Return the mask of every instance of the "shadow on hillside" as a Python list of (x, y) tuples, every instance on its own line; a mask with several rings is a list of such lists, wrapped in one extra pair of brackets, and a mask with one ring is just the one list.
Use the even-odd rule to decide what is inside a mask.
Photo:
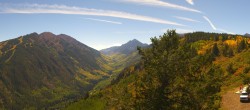
[(250, 103), (250, 99), (247, 101), (239, 101), (242, 103)]

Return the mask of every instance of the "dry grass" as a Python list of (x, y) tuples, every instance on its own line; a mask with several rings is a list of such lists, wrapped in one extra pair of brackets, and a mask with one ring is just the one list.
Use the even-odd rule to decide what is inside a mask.
[(79, 68), (78, 72), (83, 75), (87, 77), (85, 78), (97, 80), (101, 78), (100, 76), (96, 76), (87, 71), (86, 71), (81, 68)]
[(111, 76), (109, 74), (100, 70), (95, 70), (93, 71), (101, 75), (106, 76)]

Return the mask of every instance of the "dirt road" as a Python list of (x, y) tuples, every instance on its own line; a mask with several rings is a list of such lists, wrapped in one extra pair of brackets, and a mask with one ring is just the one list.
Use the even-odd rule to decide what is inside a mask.
[(235, 89), (231, 91), (226, 92), (223, 96), (222, 94), (222, 102), (221, 107), (222, 105), (222, 110), (250, 110), (250, 102), (241, 103), (239, 98), (239, 94), (234, 93), (238, 90), (238, 89), (239, 88)]

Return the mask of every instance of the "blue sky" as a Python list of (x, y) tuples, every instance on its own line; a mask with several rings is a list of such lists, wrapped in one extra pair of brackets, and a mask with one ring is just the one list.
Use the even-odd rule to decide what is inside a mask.
[(249, 8), (250, 0), (0, 0), (0, 41), (2, 41), (14, 38), (34, 32), (40, 33), (45, 32), (51, 32), (55, 34), (66, 34), (71, 36), (83, 43), (98, 50), (104, 48), (125, 43), (130, 40), (137, 39), (145, 43), (150, 43), (150, 38), (156, 36), (162, 35), (168, 29), (175, 29), (180, 33), (199, 31), (224, 33), (241, 34), (249, 33), (250, 21), (249, 23), (250, 15), (249, 13), (250, 7)]

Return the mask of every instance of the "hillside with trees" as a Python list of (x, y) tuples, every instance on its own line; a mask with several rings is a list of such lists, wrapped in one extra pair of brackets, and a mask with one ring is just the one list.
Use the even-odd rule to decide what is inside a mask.
[(45, 109), (63, 102), (69, 102), (85, 96), (88, 91), (92, 89), (97, 82), (111, 75), (107, 72), (112, 68), (106, 64), (107, 60), (100, 52), (89, 47), (81, 43), (69, 36), (61, 34), (60, 36), (47, 32), (39, 34), (35, 33), (30, 34), (14, 39), (6, 41), (0, 43), (0, 109), (11, 109), (15, 110), (20, 109)]
[(151, 47), (146, 49), (138, 48), (141, 58), (140, 62), (124, 69), (110, 85), (99, 91), (90, 92), (89, 97), (78, 101), (65, 108), (71, 110), (93, 106), (92, 110), (103, 109), (147, 109), (151, 110), (160, 109), (188, 110), (193, 109), (202, 109), (204, 110), (219, 109), (221, 105), (222, 94), (226, 91), (233, 89), (243, 83), (249, 83), (249, 65), (249, 39), (239, 35), (233, 35), (201, 32), (193, 33), (187, 33), (184, 37), (180, 37), (176, 32), (170, 30), (162, 36), (151, 38)]
[(0, 109), (60, 109), (75, 110), (88, 109), (92, 110), (113, 109), (147, 109), (151, 110), (160, 109), (170, 109), (177, 110), (182, 109), (186, 110), (195, 109), (201, 109), (208, 110), (221, 108), (222, 95), (228, 91), (233, 90), (243, 83), (246, 84), (250, 82), (250, 52), (249, 47), (250, 39), (246, 36), (215, 33), (197, 32), (181, 35), (172, 30), (170, 30), (160, 36), (151, 38), (152, 44), (146, 48), (140, 47), (128, 54), (113, 54), (105, 55), (96, 50), (91, 48), (64, 34), (57, 35), (47, 32), (39, 34), (35, 33), (30, 34), (6, 41), (0, 43)]
[(139, 61), (140, 57), (136, 50), (137, 46), (135, 45), (140, 41), (134, 40), (127, 43), (129, 44), (124, 44), (123, 49), (131, 52), (127, 55), (123, 54), (115, 54), (111, 56), (107, 56), (96, 50), (82, 43), (67, 35), (62, 34), (58, 35), (49, 32), (45, 32), (40, 34), (33, 33), (9, 40), (0, 43), (0, 109), (61, 109), (68, 105), (68, 104), (87, 96), (89, 91), (93, 91), (101, 89), (110, 84), (124, 68)]

